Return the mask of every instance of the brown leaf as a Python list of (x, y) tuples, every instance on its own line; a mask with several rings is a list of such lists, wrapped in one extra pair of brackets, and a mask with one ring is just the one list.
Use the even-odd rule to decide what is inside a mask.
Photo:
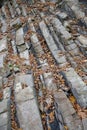
[(70, 96), (69, 99), (73, 105), (76, 101), (77, 100), (73, 97), (75, 96)]
[(81, 118), (87, 118), (87, 116), (85, 112), (79, 111), (78, 114)]
[(66, 126), (64, 126), (65, 130), (68, 130), (68, 127)]

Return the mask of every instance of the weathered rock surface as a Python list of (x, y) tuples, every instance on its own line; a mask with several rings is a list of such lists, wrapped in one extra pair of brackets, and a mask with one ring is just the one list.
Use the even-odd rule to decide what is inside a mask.
[(52, 54), (56, 60), (58, 64), (62, 64), (65, 63), (66, 65), (66, 60), (65, 56), (60, 56), (62, 57), (58, 56), (58, 52), (59, 54), (60, 52), (57, 47), (53, 39), (46, 26), (44, 22), (43, 21), (40, 23), (40, 27), (44, 37), (50, 50)]
[(7, 49), (7, 38), (5, 37), (1, 40), (0, 41), (0, 53), (2, 51), (6, 51)]
[(56, 103), (55, 106), (56, 104), (56, 109), (57, 109), (61, 110), (61, 114), (63, 117), (64, 121), (66, 124), (68, 128), (68, 129), (72, 130), (76, 130), (74, 129), (79, 130), (83, 130), (82, 124), (80, 119), (78, 116), (78, 120), (75, 120), (76, 116), (75, 114), (76, 114), (75, 110), (70, 102), (67, 98), (63, 91), (60, 90), (59, 92), (55, 92), (54, 97)]
[(24, 44), (24, 37), (23, 28), (21, 28), (17, 30), (16, 35), (16, 44), (19, 45)]
[(82, 121), (84, 130), (86, 130), (87, 128), (87, 118), (86, 118), (82, 119)]
[[(38, 106), (37, 107), (36, 95), (34, 89), (34, 85), (32, 77), (32, 75), (24, 75), (22, 76), (23, 75), (16, 77), (15, 84), (15, 99), (17, 106), (17, 112), (18, 118), (21, 128), (23, 128), (23, 130), (31, 130), (31, 129), (35, 130), (39, 129), (37, 130), (43, 130), (43, 129), (40, 116)], [(22, 89), (22, 86), (20, 85), (25, 84), (28, 86), (24, 89)], [(20, 83), (22, 84), (19, 84)]]
[[(87, 130), (87, 92), (87, 59), (86, 61), (87, 53), (87, 28), (87, 16), (86, 18), (87, 11), (86, 4), (77, 0), (40, 0), (41, 1), (29, 0), (21, 1), (15, 0), (5, 1), (0, 4), (0, 53), (0, 130), (22, 129), (25, 130), (41, 130), (45, 129), (56, 130), (63, 130), (67, 129), (72, 130)], [(17, 128), (13, 128), (16, 126)]]
[(67, 68), (65, 72), (64, 72), (66, 80), (68, 84), (71, 88), (73, 94), (76, 98), (77, 101), (81, 106), (86, 108), (87, 106), (87, 96), (86, 91), (87, 93), (87, 88), (86, 84), (82, 81), (81, 77), (77, 74), (73, 68)]
[(83, 53), (84, 54), (87, 56), (87, 41), (86, 43), (87, 38), (81, 35), (78, 37), (79, 42), (79, 46), (81, 50)]

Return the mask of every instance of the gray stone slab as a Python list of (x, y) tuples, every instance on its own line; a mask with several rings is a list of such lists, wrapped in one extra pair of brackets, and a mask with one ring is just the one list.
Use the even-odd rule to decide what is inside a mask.
[(82, 120), (84, 130), (87, 130), (87, 118), (85, 118), (83, 119)]
[(62, 57), (58, 57), (58, 63), (61, 64), (66, 64), (66, 57), (64, 56), (60, 56)]
[(23, 16), (27, 16), (27, 14), (26, 10), (24, 6), (20, 7), (22, 8), (22, 12)]
[(45, 0), (39, 0), (43, 3), (45, 3)]
[(82, 35), (81, 35), (76, 39), (78, 39), (82, 47), (86, 47), (87, 49), (87, 37), (86, 37)]
[(0, 116), (0, 130), (11, 130), (11, 123), (10, 116), (9, 112), (3, 112), (5, 113), (1, 113)]
[(76, 128), (76, 127), (73, 120), (72, 116), (67, 116), (67, 118), (65, 118), (65, 122), (67, 122), (67, 127), (68, 125), (69, 130), (75, 130)]
[(20, 75), (17, 75), (15, 80), (15, 84), (19, 83), (23, 83), (27, 85), (28, 86), (34, 87), (32, 86), (34, 86), (33, 75), (31, 74), (26, 74), (28, 75), (22, 74), (18, 74)]
[[(36, 94), (34, 88), (34, 84), (32, 75), (20, 75), (22, 76), (17, 76), (15, 80), (15, 84), (14, 88), (15, 92), (15, 100), (16, 104), (17, 108), (16, 106), (18, 120), (19, 120), (20, 127), (24, 130), (43, 130), (43, 129), (40, 116), (38, 107), (36, 99)], [(27, 86), (26, 88), (22, 89), (22, 84), (20, 83), (26, 84)]]
[(18, 6), (17, 1), (16, 0), (12, 0), (13, 4), (13, 5), (16, 9)]
[[(65, 94), (61, 89), (60, 91), (54, 94), (55, 100), (57, 103), (58, 101), (58, 104), (61, 109), (60, 109), (62, 112), (63, 113), (67, 112), (69, 116), (71, 113), (71, 115), (75, 113), (75, 109), (73, 107), (71, 103)], [(69, 108), (69, 109), (68, 110), (68, 108)]]
[(50, 72), (48, 73), (44, 73), (43, 75), (45, 84), (48, 90), (53, 91), (57, 90), (57, 87), (55, 82), (54, 84), (54, 79), (52, 73)]
[(11, 17), (14, 18), (15, 17), (14, 13), (15, 14), (13, 9), (9, 1), (8, 3), (8, 7), (10, 11)]
[(77, 66), (77, 64), (74, 60), (69, 53), (67, 54), (66, 55), (67, 59), (71, 64), (73, 68), (76, 68)]
[[(2, 126), (0, 126), (0, 130), (8, 130), (8, 126), (6, 125)], [(11, 130), (10, 128), (9, 130)]]
[(0, 68), (3, 68), (4, 67), (4, 63), (6, 55), (7, 54), (0, 54)]
[(19, 16), (21, 13), (21, 11), (17, 6), (16, 11)]
[[(15, 89), (15, 99), (17, 103), (18, 101), (18, 103), (33, 99), (35, 96), (34, 83), (33, 79), (32, 74), (28, 75), (21, 75), (16, 77), (15, 82), (14, 91)], [(23, 89), (22, 88), (22, 84), (28, 85), (27, 86), (27, 87)]]
[(10, 24), (11, 28), (12, 26), (16, 26), (21, 24), (20, 19), (20, 18), (15, 19), (17, 20), (11, 20)]
[(54, 27), (59, 35), (63, 35), (61, 36), (66, 40), (72, 39), (71, 38), (72, 36), (71, 35), (65, 28), (62, 24), (59, 19), (55, 18), (53, 18), (52, 21), (51, 21)]
[(67, 46), (66, 47), (68, 51), (69, 49), (69, 51), (74, 49), (77, 48), (76, 44), (74, 43), (72, 44), (71, 44)]
[(23, 28), (21, 28), (17, 30), (16, 33), (16, 44), (19, 45), (24, 44), (24, 35)]
[(84, 18), (85, 14), (86, 13), (82, 12), (81, 8), (77, 7), (79, 6), (72, 5), (71, 8), (75, 14), (78, 19), (83, 18)]
[(23, 44), (19, 46), (17, 46), (17, 48), (19, 53), (22, 52), (26, 50), (26, 46), (27, 45)]
[(1, 30), (3, 33), (7, 31), (7, 24), (4, 22), (2, 27)]
[(13, 41), (15, 40), (11, 41), (12, 44), (12, 48), (14, 52), (14, 54), (17, 54), (17, 49), (15, 41)]
[(35, 92), (33, 87), (29, 86), (19, 91), (19, 93), (15, 93), (16, 97), (15, 95), (15, 101), (18, 103), (24, 102), (28, 100), (33, 100), (31, 99), (35, 98)]
[(42, 48), (40, 44), (40, 42), (36, 34), (36, 30), (35, 29), (34, 25), (32, 23), (30, 17), (28, 20), (29, 26), (31, 30), (31, 31), (35, 32), (35, 33), (32, 34), (31, 39), (31, 40), (33, 44), (33, 46), (37, 54), (41, 54), (42, 55), (44, 53)]
[(7, 38), (5, 37), (1, 40), (0, 41), (0, 52), (6, 50), (7, 50)]
[(68, 128), (70, 130), (83, 130), (82, 124), (80, 119), (77, 114), (71, 103), (65, 94), (62, 90), (58, 90), (60, 91), (54, 93), (54, 98), (55, 102), (57, 105), (56, 106), (57, 108), (55, 109), (59, 110), (62, 116), (64, 122)]
[[(22, 89), (22, 83), (20, 82), (16, 83), (18, 82), (15, 80), (15, 84), (14, 89), (15, 93), (19, 93)], [(16, 77), (16, 79), (17, 79), (17, 78)]]
[(23, 64), (30, 65), (29, 57), (29, 53), (28, 50), (26, 50), (20, 53), (20, 58), (23, 58), (24, 59)]
[(32, 22), (31, 18), (29, 18), (28, 21), (30, 29), (34, 32), (36, 32), (35, 28)]
[(59, 40), (59, 38), (53, 28), (51, 24), (49, 23), (47, 19), (44, 20), (46, 20), (48, 24), (52, 35), (56, 42), (58, 46), (58, 48), (59, 48), (63, 51), (61, 52), (65, 52), (65, 50), (62, 44)]
[(10, 106), (9, 107), (10, 102), (11, 101), (7, 99), (0, 102), (0, 114), (5, 112), (8, 111), (8, 110)]
[(79, 50), (80, 49), (76, 48), (74, 49), (70, 51), (69, 51), (72, 56), (79, 56)]
[[(73, 118), (73, 115), (77, 114), (76, 113), (76, 112), (71, 103), (65, 94), (62, 90), (58, 90), (60, 91), (54, 93), (54, 98), (56, 105), (57, 103), (58, 108), (56, 109), (60, 110), (64, 123), (65, 123), (69, 130), (77, 130), (77, 127), (75, 122), (75, 118)], [(80, 130), (79, 128), (78, 130)]]
[(1, 29), (1, 30), (3, 33), (7, 31), (7, 24), (5, 19), (1, 16), (0, 19), (2, 24)]
[(86, 37), (82, 35), (81, 34), (78, 38), (78, 39), (83, 46), (86, 47), (87, 47), (87, 37)]
[(4, 89), (3, 90), (3, 99), (6, 99), (10, 98), (11, 94), (11, 89), (12, 88), (8, 87)]
[(4, 67), (3, 56), (1, 54), (0, 59), (0, 68), (3, 68)]
[(53, 39), (53, 38), (49, 32), (49, 31), (45, 23), (44, 22), (43, 20), (42, 23), (41, 21), (39, 25), (41, 30), (44, 37), (51, 52), (56, 60), (58, 64), (66, 63), (66, 59), (65, 56), (61, 56), (59, 59), (58, 53), (58, 49)]
[(3, 15), (4, 13), (5, 18), (7, 18), (8, 17), (6, 13), (5, 6), (2, 6), (1, 10), (2, 8), (2, 11)]
[(87, 28), (87, 17), (84, 17), (84, 21)]
[(56, 15), (62, 20), (64, 20), (68, 18), (68, 15), (66, 13), (62, 12), (57, 12)]
[[(64, 6), (62, 7), (72, 16), (73, 16), (73, 12), (74, 14), (77, 19), (81, 19), (85, 17), (85, 14), (82, 10), (79, 5), (78, 0), (65, 0), (64, 5), (63, 3)], [(70, 12), (68, 12), (68, 11), (69, 11)]]
[(8, 112), (7, 112), (0, 114), (0, 126), (7, 125), (8, 123)]
[(74, 115), (73, 116), (76, 127), (76, 130), (83, 130), (83, 126), (81, 118), (76, 114)]
[(31, 99), (33, 100), (28, 100), (28, 101), (17, 104), (17, 112), (18, 118), (20, 125), (20, 127), (24, 130), (43, 130), (43, 129), (40, 116), (36, 101), (35, 99)]
[(76, 98), (77, 102), (79, 103), (81, 107), (87, 107), (87, 88), (86, 84), (82, 81), (81, 77), (77, 74), (73, 68), (67, 68), (65, 72), (64, 71), (65, 77), (66, 79), (68, 84), (71, 88), (73, 94)]
[(2, 77), (0, 75), (0, 89), (2, 89)]
[[(33, 34), (31, 37), (31, 40), (35, 49), (36, 53), (40, 53), (43, 54), (43, 51), (39, 41), (36, 35), (37, 34)], [(33, 29), (32, 30), (33, 32)]]

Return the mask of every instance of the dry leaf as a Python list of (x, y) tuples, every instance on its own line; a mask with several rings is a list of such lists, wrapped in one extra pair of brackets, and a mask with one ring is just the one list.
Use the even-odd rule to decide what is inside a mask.
[(78, 114), (81, 118), (87, 118), (87, 116), (85, 112), (79, 111)]
[(18, 128), (18, 130), (24, 130), (22, 128)]
[(76, 103), (76, 98), (75, 100), (74, 96), (70, 96), (69, 99), (70, 100), (72, 104)]
[(49, 115), (51, 121), (54, 121), (54, 112), (52, 111)]
[(64, 126), (65, 130), (68, 130), (68, 127), (66, 126)]

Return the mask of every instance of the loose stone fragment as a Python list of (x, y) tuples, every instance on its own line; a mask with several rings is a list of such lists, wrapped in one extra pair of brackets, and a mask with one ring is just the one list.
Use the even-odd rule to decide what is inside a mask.
[(24, 43), (24, 37), (23, 28), (21, 28), (17, 30), (16, 35), (16, 44), (19, 45), (25, 44)]
[(82, 35), (81, 35), (77, 38), (79, 42), (78, 43), (79, 46), (83, 54), (85, 54), (87, 57), (87, 37), (85, 37)]
[(80, 42), (82, 46), (83, 47), (87, 47), (87, 37), (85, 37), (81, 35), (78, 37), (78, 39)]
[(61, 19), (59, 20), (63, 20), (67, 19), (68, 15), (66, 13), (62, 12), (57, 12), (56, 15)]
[(23, 65), (24, 64), (29, 65), (30, 64), (29, 59), (29, 54), (28, 50), (26, 50), (20, 53), (20, 57), (24, 59)]
[(4, 62), (6, 55), (4, 54), (0, 54), (0, 68), (3, 68), (4, 66)]
[(10, 87), (8, 87), (4, 89), (3, 92), (3, 98), (6, 99), (10, 98), (11, 94), (11, 90)]
[(87, 105), (87, 88), (86, 84), (82, 81), (81, 77), (77, 74), (73, 68), (67, 68), (65, 72), (64, 72), (66, 80), (68, 84), (71, 88), (73, 94), (76, 98), (77, 102), (79, 103), (81, 107), (85, 107), (86, 109)]
[(19, 26), (21, 24), (20, 19), (20, 18), (15, 19), (17, 20), (11, 20), (10, 24), (11, 28), (12, 26), (15, 27)]
[(6, 13), (5, 6), (1, 6), (3, 7), (1, 8), (3, 13), (6, 18), (8, 17)]
[(26, 50), (26, 45), (24, 44), (17, 46), (19, 54), (21, 52), (22, 52)]
[(11, 17), (14, 18), (15, 17), (13, 9), (10, 3), (11, 2), (8, 2), (8, 6), (11, 14)]
[(22, 6), (22, 12), (24, 16), (27, 16), (26, 10), (24, 6)]
[(21, 13), (20, 9), (17, 7), (16, 10), (18, 15), (22, 14)]
[(7, 38), (5, 37), (1, 40), (0, 41), (0, 52), (6, 50), (7, 50)]

